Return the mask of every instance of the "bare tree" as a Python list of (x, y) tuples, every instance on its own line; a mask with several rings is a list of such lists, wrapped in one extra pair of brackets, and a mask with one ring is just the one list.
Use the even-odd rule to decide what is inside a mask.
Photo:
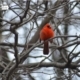
[[(80, 26), (79, 20), (80, 22), (80, 15), (79, 17), (80, 12), (79, 10), (80, 6), (80, 2), (77, 0), (72, 1), (68, 0), (40, 0), (42, 1), (38, 0), (34, 1), (35, 0), (19, 0), (21, 1), (15, 0), (10, 0), (10, 4), (8, 0), (6, 1), (9, 7), (9, 10), (3, 12), (3, 16), (0, 15), (0, 21), (2, 21), (0, 25), (1, 25), (0, 30), (0, 35), (3, 37), (0, 37), (2, 40), (0, 43), (1, 50), (0, 49), (0, 54), (2, 53), (1, 51), (5, 51), (3, 54), (8, 54), (9, 57), (11, 53), (14, 57), (11, 61), (7, 56), (1, 55), (3, 56), (0, 56), (2, 58), (1, 61), (5, 64), (0, 65), (2, 69), (0, 78), (2, 78), (2, 80), (14, 80), (12, 79), (19, 80), (23, 80), (25, 76), (26, 80), (36, 80), (40, 79), (42, 80), (46, 79), (53, 80), (73, 80), (74, 78), (74, 76), (80, 76), (79, 73), (80, 69), (79, 71), (80, 63), (79, 65), (80, 59), (79, 55), (80, 53), (79, 47), (80, 42), (79, 40), (80, 36), (76, 35), (75, 31), (73, 32), (72, 30), (71, 32), (69, 31), (73, 29), (75, 30), (79, 29), (79, 24)], [(41, 42), (40, 44), (39, 37), (40, 31), (44, 26), (46, 23), (50, 23), (53, 28), (55, 32), (55, 37), (50, 39), (54, 40), (53, 41), (53, 44), (49, 45), (51, 50), (49, 54), (49, 55), (46, 56), (42, 54), (43, 44), (45, 42)], [(35, 77), (34, 74), (39, 75), (39, 77)], [(49, 75), (47, 76), (45, 78), (45, 75)], [(77, 33), (79, 34), (78, 30)]]

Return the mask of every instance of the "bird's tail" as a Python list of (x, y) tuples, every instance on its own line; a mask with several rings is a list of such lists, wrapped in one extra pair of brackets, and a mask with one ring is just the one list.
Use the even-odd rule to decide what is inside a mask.
[(44, 42), (43, 54), (48, 55), (49, 51), (48, 41)]

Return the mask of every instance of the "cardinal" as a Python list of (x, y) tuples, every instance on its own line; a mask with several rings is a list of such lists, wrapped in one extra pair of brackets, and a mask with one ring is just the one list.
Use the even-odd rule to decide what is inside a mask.
[[(47, 23), (42, 29), (40, 32), (40, 42), (41, 40), (45, 42), (44, 43), (43, 54), (48, 55), (49, 51), (49, 43), (47, 42), (50, 42), (45, 40), (47, 40), (54, 37), (54, 32), (49, 23)], [(50, 40), (51, 44), (53, 40)]]

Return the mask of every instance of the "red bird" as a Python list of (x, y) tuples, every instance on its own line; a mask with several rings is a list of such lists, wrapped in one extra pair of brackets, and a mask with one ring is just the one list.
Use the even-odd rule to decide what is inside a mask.
[[(48, 41), (45, 40), (47, 40), (54, 37), (54, 32), (49, 23), (47, 23), (42, 29), (40, 32), (40, 40), (43, 40), (44, 42), (43, 54), (47, 55), (49, 53), (49, 49), (48, 44), (49, 46)], [(49, 41), (52, 43), (52, 40)]]

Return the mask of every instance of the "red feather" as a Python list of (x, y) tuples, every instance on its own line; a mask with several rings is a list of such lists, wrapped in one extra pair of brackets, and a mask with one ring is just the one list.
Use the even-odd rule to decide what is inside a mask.
[[(46, 41), (48, 39), (54, 37), (54, 32), (50, 25), (51, 24), (46, 24), (40, 32), (40, 40)], [(49, 53), (49, 49), (48, 44), (49, 46), (48, 42), (49, 41), (43, 43), (45, 44), (44, 45), (43, 54), (48, 54)], [(50, 41), (51, 43), (52, 41), (53, 40)]]

